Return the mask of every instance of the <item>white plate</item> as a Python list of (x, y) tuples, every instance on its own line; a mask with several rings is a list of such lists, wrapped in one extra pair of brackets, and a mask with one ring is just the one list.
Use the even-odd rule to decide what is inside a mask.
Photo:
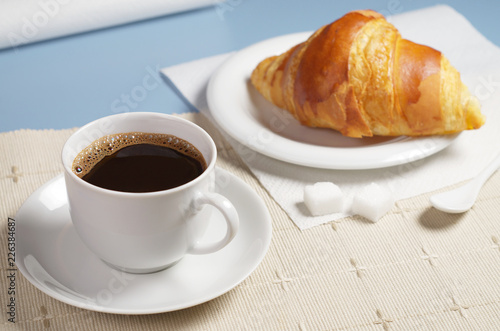
[(436, 153), (449, 145), (458, 135), (437, 136), (416, 138), (406, 137), (377, 137), (360, 139), (345, 137), (333, 130), (307, 127), (302, 125), (287, 112), (276, 107), (262, 97), (251, 84), (249, 80), (252, 71), (263, 58), (282, 53), (294, 45), (307, 39), (312, 33), (308, 32), (282, 36), (263, 41), (248, 47), (231, 56), (217, 71), (210, 80), (207, 91), (208, 104), (212, 115), (221, 128), (240, 143), (262, 154), (287, 162), (312, 167), (332, 169), (369, 169), (387, 167), (414, 161)]
[[(240, 216), (240, 228), (236, 236), (230, 244), (218, 252), (207, 255), (188, 255), (172, 268), (150, 274), (130, 274), (117, 271), (111, 268), (90, 252), (79, 239), (71, 222), (67, 202), (63, 176), (58, 176), (44, 185), (29, 197), (20, 209), (16, 217), (16, 264), (21, 273), (36, 287), (53, 298), (81, 308), (103, 312), (123, 314), (146, 314), (172, 311), (189, 307), (205, 302), (226, 293), (248, 277), (263, 259), (268, 249), (271, 238), (271, 218), (262, 200), (246, 183), (224, 170), (217, 169), (217, 185), (219, 192), (229, 198), (237, 209)], [(214, 241), (224, 233), (225, 225), (221, 215), (214, 214), (210, 230), (205, 236), (207, 241)]]

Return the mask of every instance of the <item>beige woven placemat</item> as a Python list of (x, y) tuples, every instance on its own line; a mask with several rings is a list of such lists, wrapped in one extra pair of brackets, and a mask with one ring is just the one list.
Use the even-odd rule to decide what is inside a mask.
[(58, 156), (64, 142), (74, 130), (46, 131), (24, 130), (0, 134), (0, 304), (2, 308), (0, 329), (13, 330), (343, 330), (500, 330), (500, 172), (487, 182), (474, 208), (467, 213), (456, 215), (443, 214), (430, 207), (427, 195), (399, 202), (392, 211), (374, 225), (358, 217), (347, 218), (304, 231), (300, 231), (261, 186), (218, 132), (198, 113), (180, 115), (204, 127), (215, 139), (219, 149), (218, 166), (228, 170), (243, 179), (263, 198), (272, 216), (273, 238), (269, 251), (262, 263), (250, 277), (228, 293), (207, 303), (179, 311), (160, 314), (139, 316), (116, 315), (83, 310), (60, 302), (44, 294), (33, 286), (17, 271), (15, 281), (16, 316), (14, 324), (8, 320), (9, 280), (7, 219), (15, 215), (24, 200), (37, 188), (63, 171)]

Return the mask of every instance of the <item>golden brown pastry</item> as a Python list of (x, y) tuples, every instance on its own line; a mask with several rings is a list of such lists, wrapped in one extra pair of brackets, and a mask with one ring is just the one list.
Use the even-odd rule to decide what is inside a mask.
[(404, 39), (393, 25), (387, 22), (383, 16), (371, 10), (351, 12), (334, 22), (319, 29), (306, 41), (295, 46), (283, 54), (265, 59), (256, 67), (251, 76), (251, 82), (264, 97), (277, 106), (287, 110), (305, 126), (333, 128), (346, 136), (355, 137), (379, 135), (386, 136), (405, 135), (414, 136), (452, 133), (481, 127), (485, 120), (481, 113), (478, 100), (470, 94), (467, 88), (461, 81), (459, 73), (439, 51)]

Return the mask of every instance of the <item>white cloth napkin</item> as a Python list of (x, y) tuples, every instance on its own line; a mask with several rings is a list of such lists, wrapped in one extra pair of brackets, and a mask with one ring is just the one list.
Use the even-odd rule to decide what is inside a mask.
[(104, 1), (94, 0), (43, 0), (39, 1), (29, 0), (2, 0), (0, 6), (0, 48), (16, 47), (25, 44), (57, 37), (108, 27), (183, 11), (215, 4), (215, 0), (174, 0), (170, 1), (160, 0), (108, 0)]
[[(390, 189), (398, 200), (415, 196), (451, 185), (471, 178), (486, 166), (500, 150), (500, 69), (500, 49), (483, 37), (464, 17), (448, 6), (437, 6), (394, 16), (388, 18), (400, 31), (404, 38), (431, 46), (443, 52), (451, 62), (461, 73), (463, 80), (469, 88), (481, 100), (482, 112), (487, 116), (487, 122), (481, 129), (462, 133), (448, 148), (434, 155), (418, 161), (388, 168), (371, 170), (332, 170), (316, 169), (290, 164), (259, 154), (245, 152), (245, 147), (228, 137), (230, 142), (262, 184), (301, 230), (350, 215), (351, 211), (347, 209), (342, 213), (316, 217), (311, 216), (303, 202), (303, 191), (305, 186), (319, 181), (329, 181), (338, 185), (349, 201), (358, 192), (372, 181)], [(185, 98), (205, 115), (212, 119), (206, 100), (206, 87), (212, 74), (231, 54), (220, 55), (162, 69), (164, 76), (171, 81)]]

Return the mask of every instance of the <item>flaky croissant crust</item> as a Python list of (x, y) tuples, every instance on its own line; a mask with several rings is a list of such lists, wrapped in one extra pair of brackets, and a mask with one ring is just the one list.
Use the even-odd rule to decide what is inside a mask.
[(456, 133), (463, 130), (480, 128), (486, 120), (481, 113), (479, 103), (462, 82), (458, 72), (440, 52), (432, 48), (403, 39), (397, 29), (378, 13), (370, 10), (352, 11), (336, 21), (317, 30), (308, 40), (293, 47), (281, 55), (269, 57), (258, 64), (251, 76), (251, 82), (264, 97), (277, 106), (287, 110), (305, 126), (333, 128), (346, 136), (355, 137), (379, 135), (385, 136), (406, 135), (413, 136)]

